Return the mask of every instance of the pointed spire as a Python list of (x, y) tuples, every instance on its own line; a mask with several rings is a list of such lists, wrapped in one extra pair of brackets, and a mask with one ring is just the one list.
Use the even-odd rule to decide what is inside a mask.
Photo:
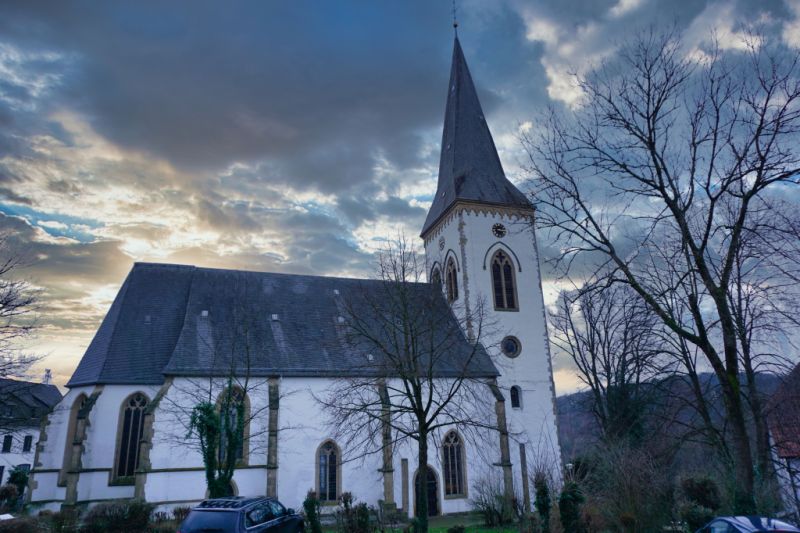
[(422, 235), (426, 234), (457, 200), (463, 200), (494, 205), (530, 207), (528, 200), (506, 177), (485, 118), (457, 36), (455, 40), (442, 141), (437, 191), (422, 230)]

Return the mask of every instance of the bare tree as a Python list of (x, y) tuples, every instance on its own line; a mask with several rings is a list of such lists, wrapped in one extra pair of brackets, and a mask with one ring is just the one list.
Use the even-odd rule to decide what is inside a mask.
[[(438, 443), (443, 432), (454, 427), (474, 434), (498, 430), (493, 411), (494, 397), (490, 390), (493, 367), (481, 343), (485, 330), (483, 307), (480, 301), (470, 313), (453, 301), (453, 309), (448, 305), (438, 283), (425, 283), (425, 265), (402, 237), (378, 255), (378, 280), (364, 281), (355, 293), (342, 298), (343, 332), (358, 364), (350, 377), (338, 379), (324, 397), (318, 398), (328, 415), (332, 429), (350, 449), (361, 455), (376, 454), (405, 443), (416, 444), (418, 473), (424, 476), (427, 469), (430, 442)], [(418, 531), (427, 531), (428, 523), (427, 483), (422, 482), (416, 492), (416, 517)], [(467, 339), (467, 323), (472, 336)]]
[(21, 344), (32, 335), (37, 325), (36, 315), (38, 308), (38, 291), (19, 275), (25, 265), (23, 255), (12, 248), (6, 236), (0, 236), (0, 378), (24, 377), (37, 358), (25, 352)]
[(618, 285), (571, 292), (562, 292), (555, 310), (550, 313), (551, 325), (551, 341), (558, 350), (569, 355), (577, 367), (579, 379), (589, 388), (592, 398), (592, 408), (605, 440), (610, 442), (625, 441), (629, 444), (639, 444), (644, 436), (646, 411), (653, 401), (653, 387), (650, 381), (664, 376), (665, 348), (659, 333), (660, 321), (630, 288)]
[(198, 343), (199, 357), (208, 363), (203, 376), (176, 379), (169, 393), (160, 400), (159, 409), (169, 416), (172, 431), (165, 436), (172, 444), (196, 450), (202, 456), (209, 497), (232, 496), (233, 490), (231, 482), (236, 468), (241, 467), (251, 454), (267, 449), (268, 426), (263, 424), (270, 407), (269, 403), (252, 401), (270, 397), (269, 382), (267, 377), (253, 375), (252, 369), (258, 347), (255, 321), (258, 317), (242, 303), (253, 292), (246, 282), (230, 290), (230, 306), (218, 301), (220, 311), (227, 314), (221, 323), (213, 324), (214, 317), (208, 314), (198, 329)]
[(678, 338), (697, 348), (718, 379), (725, 407), (738, 512), (754, 511), (754, 463), (742, 384), (742, 346), (731, 296), (736, 286), (737, 259), (752, 235), (795, 258), (793, 246), (780, 246), (798, 238), (797, 228), (785, 214), (770, 212), (774, 198), (798, 187), (800, 156), (797, 152), (800, 103), (797, 55), (764, 38), (750, 37), (746, 51), (733, 55), (712, 50), (688, 50), (676, 34), (657, 35), (650, 31), (623, 47), (617, 61), (603, 65), (579, 81), (585, 97), (582, 107), (567, 118), (552, 112), (540, 139), (524, 138), (528, 148), (540, 228), (551, 231), (563, 251), (556, 262), (567, 270), (579, 256), (605, 284), (628, 284)]

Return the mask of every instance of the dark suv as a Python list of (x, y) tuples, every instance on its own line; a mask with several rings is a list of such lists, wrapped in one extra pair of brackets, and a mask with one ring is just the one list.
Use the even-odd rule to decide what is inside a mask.
[(293, 509), (286, 509), (276, 498), (254, 497), (249, 498), (241, 497), (230, 497), (206, 500), (193, 509), (178, 529), (178, 533), (259, 533), (263, 532), (276, 533), (296, 533), (304, 531), (304, 521)]

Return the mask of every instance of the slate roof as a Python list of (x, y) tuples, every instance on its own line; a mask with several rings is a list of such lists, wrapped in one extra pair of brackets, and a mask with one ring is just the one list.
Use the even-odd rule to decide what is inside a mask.
[(506, 178), (492, 137), (487, 125), (459, 40), (455, 38), (442, 141), (438, 184), (436, 193), (421, 232), (423, 237), (456, 200), (464, 200), (489, 204), (531, 207), (528, 199)]
[(0, 378), (0, 405), (12, 406), (10, 417), (5, 413), (0, 413), (0, 415), (6, 419), (10, 418), (14, 421), (22, 421), (32, 418), (38, 418), (49, 412), (63, 397), (55, 385)]
[[(191, 266), (135, 263), (68, 385), (107, 384), (161, 384), (166, 375), (225, 375), (232, 367), (239, 374), (248, 366), (250, 376), (347, 376), (374, 372), (375, 364), (367, 364), (367, 353), (375, 349), (356, 345), (342, 320), (347, 313), (345, 306), (364, 300), (377, 301), (386, 286), (380, 281), (201, 268)], [(496, 376), (498, 372), (483, 347), (473, 348), (458, 328), (448, 358), (439, 359), (434, 366), (437, 376), (468, 374), (475, 376)], [(442, 296), (437, 294), (437, 305), (445, 306), (447, 321), (442, 327), (442, 335), (459, 327)], [(431, 292), (428, 284), (412, 284), (413, 290)], [(460, 366), (468, 359), (469, 367)]]

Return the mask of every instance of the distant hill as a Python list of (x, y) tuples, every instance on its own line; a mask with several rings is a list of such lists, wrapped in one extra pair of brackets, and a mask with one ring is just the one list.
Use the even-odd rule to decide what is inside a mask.
[[(567, 461), (590, 451), (600, 436), (600, 431), (592, 410), (592, 395), (588, 390), (557, 396), (558, 429), (563, 458)], [(657, 383), (650, 383), (656, 404), (662, 406), (678, 419), (684, 422), (688, 421), (692, 415), (691, 411), (680, 404), (675, 398), (692, 398), (691, 391), (683, 381), (678, 378), (668, 378)], [(699, 376), (701, 383), (712, 399), (713, 412), (717, 421), (721, 421), (724, 415), (721, 399), (717, 395), (718, 381), (714, 373), (704, 373)], [(785, 377), (770, 373), (762, 373), (757, 376), (758, 391), (767, 396), (771, 396)], [(659, 431), (665, 428), (659, 426)]]

